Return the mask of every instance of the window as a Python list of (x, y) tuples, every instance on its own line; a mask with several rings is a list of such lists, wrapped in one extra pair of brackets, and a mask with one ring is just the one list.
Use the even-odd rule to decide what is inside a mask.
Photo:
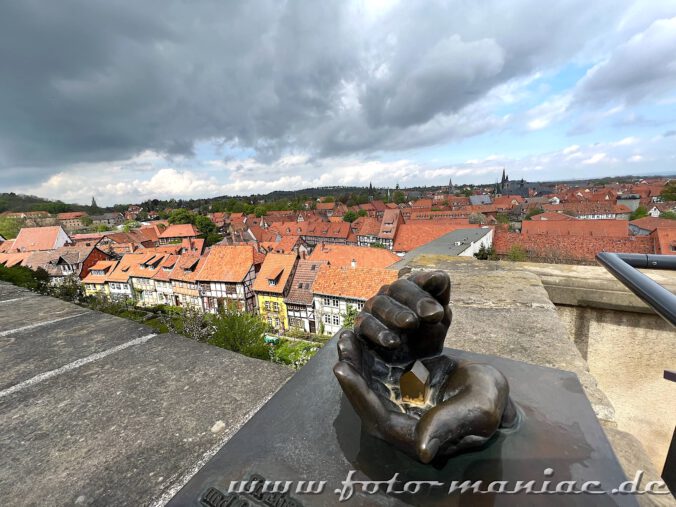
[(333, 324), (336, 325), (340, 325), (340, 319), (339, 315), (333, 315)]
[(270, 309), (270, 301), (265, 301), (264, 303), (264, 307), (266, 311), (269, 311)]
[(325, 296), (323, 299), (323, 304), (326, 306), (330, 306), (337, 307), (339, 306), (339, 302), (337, 298), (327, 297)]
[(331, 324), (331, 316), (329, 315), (325, 315), (324, 314), (323, 319), (326, 324)]
[(273, 302), (273, 311), (278, 312), (279, 310), (279, 306), (278, 302)]
[(268, 324), (271, 326), (273, 325), (272, 317), (268, 316), (267, 319)]

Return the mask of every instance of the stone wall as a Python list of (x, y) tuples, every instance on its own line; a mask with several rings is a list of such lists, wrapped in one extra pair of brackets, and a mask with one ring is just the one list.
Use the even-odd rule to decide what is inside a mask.
[(632, 253), (655, 253), (654, 238), (633, 236), (625, 238), (587, 236), (583, 238), (573, 235), (521, 234), (496, 230), (493, 246), (499, 256), (507, 256), (514, 245), (519, 245), (524, 249), (528, 259), (557, 263), (595, 263), (595, 255), (602, 251), (610, 251)]
[(577, 306), (558, 306), (557, 311), (569, 334), (586, 360), (601, 389), (610, 399), (615, 409), (615, 417), (619, 428), (637, 437), (658, 469), (662, 468), (674, 429), (674, 417), (676, 413), (676, 384), (663, 379), (663, 371), (676, 367), (676, 331), (657, 315)]

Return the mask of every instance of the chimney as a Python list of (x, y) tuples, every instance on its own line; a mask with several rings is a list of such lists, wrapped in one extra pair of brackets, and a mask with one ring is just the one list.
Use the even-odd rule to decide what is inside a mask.
[(354, 269), (357, 267), (357, 261), (354, 259), (352, 259), (351, 264), (351, 268)]

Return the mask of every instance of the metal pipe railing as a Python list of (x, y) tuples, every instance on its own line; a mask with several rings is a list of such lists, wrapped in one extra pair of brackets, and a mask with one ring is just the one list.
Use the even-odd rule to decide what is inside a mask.
[(635, 268), (676, 270), (676, 256), (666, 255), (636, 254), (623, 254), (603, 252), (596, 255), (596, 260), (638, 297), (651, 307), (663, 318), (672, 325), (676, 327), (676, 296), (653, 280)]

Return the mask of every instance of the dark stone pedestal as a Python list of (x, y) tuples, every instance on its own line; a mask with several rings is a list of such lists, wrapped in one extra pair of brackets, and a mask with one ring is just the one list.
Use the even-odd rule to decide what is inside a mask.
[[(514, 490), (532, 480), (531, 490), (553, 490), (562, 481), (575, 481), (574, 489), (579, 490), (586, 481), (599, 481), (591, 490), (611, 491), (627, 480), (575, 374), (495, 357), (448, 350), (447, 354), (468, 360), (489, 363), (501, 370), (509, 380), (513, 398), (520, 408), (524, 420), (517, 431), (498, 435), (480, 450), (452, 458), (441, 468), (421, 465), (384, 443), (363, 433), (360, 421), (344, 396), (332, 372), (337, 356), (333, 339), (313, 360), (292, 378), (189, 482), (170, 502), (169, 506), (198, 505), (213, 506), (278, 505), (330, 506), (338, 504), (343, 483), (351, 472), (353, 481), (388, 481), (399, 473), (390, 490), (403, 492), (386, 494), (387, 484), (381, 485), (377, 494), (368, 494), (356, 483), (351, 498), (344, 504), (365, 506), (422, 505), (496, 506), (501, 505), (587, 505), (591, 506), (638, 505), (634, 496), (619, 494), (523, 494), (448, 492), (453, 481), (483, 481), (479, 490), (488, 491), (491, 481), (508, 481), (503, 484), (493, 484), (494, 489)], [(293, 481), (289, 495), (269, 495), (264, 503), (256, 499), (256, 494), (227, 494), (231, 481), (246, 480), (257, 476), (272, 481)], [(326, 481), (322, 494), (306, 494), (297, 492), (298, 481)], [(418, 493), (403, 493), (405, 486), (412, 492), (417, 487), (412, 481), (433, 481), (434, 485), (418, 483)], [(563, 487), (573, 487), (570, 482)]]

